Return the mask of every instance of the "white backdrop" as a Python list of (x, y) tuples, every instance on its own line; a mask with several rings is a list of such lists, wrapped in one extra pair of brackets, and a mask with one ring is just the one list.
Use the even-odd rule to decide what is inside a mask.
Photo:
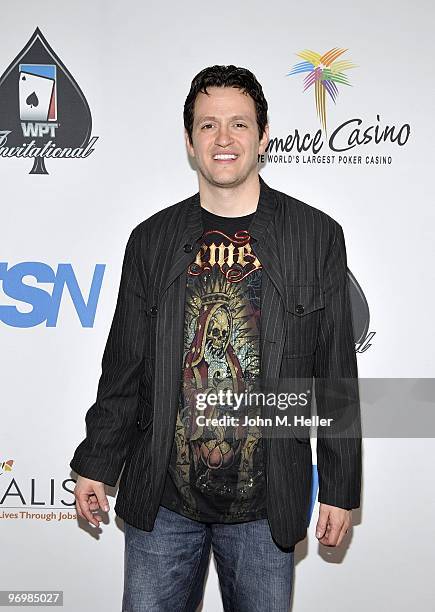
[[(1, 3), (0, 71), (2, 75), (38, 27), (76, 80), (90, 106), (95, 151), (85, 159), (47, 159), (48, 175), (29, 174), (33, 160), (0, 157), (1, 238), (0, 247), (1, 420), (0, 441), (0, 532), (3, 562), (0, 574), (0, 589), (63, 590), (65, 611), (121, 610), (123, 547), (122, 523), (112, 512), (99, 537), (75, 520), (71, 492), (69, 461), (85, 430), (84, 416), (95, 397), (102, 355), (115, 305), (124, 248), (131, 228), (151, 214), (197, 191), (197, 176), (189, 165), (184, 145), (182, 109), (193, 76), (207, 65), (231, 63), (251, 69), (262, 84), (269, 106), (271, 137), (285, 138), (296, 130), (313, 135), (321, 126), (316, 113), (313, 89), (303, 92), (303, 75), (285, 76), (300, 59), (295, 54), (307, 48), (322, 53), (336, 46), (347, 50), (343, 57), (357, 65), (346, 72), (351, 86), (340, 86), (336, 104), (327, 99), (328, 134), (349, 119), (360, 118), (362, 130), (371, 125), (410, 126), (410, 135), (403, 147), (393, 142), (362, 144), (343, 154), (362, 155), (362, 164), (335, 163), (266, 163), (261, 172), (268, 184), (327, 212), (344, 227), (349, 268), (357, 280), (369, 305), (371, 346), (357, 355), (360, 377), (433, 377), (433, 320), (434, 288), (432, 230), (435, 219), (433, 204), (433, 36), (434, 4), (367, 0), (356, 5), (336, 1), (308, 5), (278, 1), (210, 5), (196, 0), (186, 3), (151, 3), (77, 0), (72, 4), (43, 0), (38, 3)], [(302, 612), (315, 609), (338, 612), (378, 610), (387, 605), (396, 610), (430, 611), (435, 592), (433, 585), (434, 549), (433, 439), (364, 439), (363, 507), (353, 512), (354, 528), (340, 550), (320, 547), (313, 535), (318, 512), (315, 506), (307, 540), (298, 544), (293, 609)], [(65, 285), (55, 326), (20, 327), (9, 319), (11, 305), (20, 313), (32, 312), (32, 305), (11, 291), (10, 267), (32, 261), (22, 282), (53, 295), (53, 280), (31, 276), (39, 261), (56, 273), (59, 264), (70, 264), (86, 303), (96, 264), (106, 265), (92, 327), (83, 327), (68, 289)], [(216, 571), (212, 559), (202, 609), (212, 612), (222, 611)], [(0, 84), (0, 131), (9, 130), (5, 108), (14, 101)], [(388, 164), (366, 164), (366, 155), (391, 157)], [(325, 143), (321, 154), (333, 154)]]

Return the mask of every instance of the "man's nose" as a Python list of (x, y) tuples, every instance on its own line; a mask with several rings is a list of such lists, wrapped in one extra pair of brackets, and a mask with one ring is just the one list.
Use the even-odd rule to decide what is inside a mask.
[(221, 126), (218, 130), (215, 141), (217, 145), (224, 146), (226, 146), (232, 142), (232, 137), (228, 127), (224, 126)]

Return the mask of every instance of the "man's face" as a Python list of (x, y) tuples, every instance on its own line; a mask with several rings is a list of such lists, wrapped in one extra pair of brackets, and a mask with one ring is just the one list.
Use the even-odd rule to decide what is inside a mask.
[(194, 111), (194, 120), (192, 133), (193, 147), (189, 142), (186, 129), (185, 131), (186, 145), (190, 156), (195, 158), (198, 170), (204, 179), (212, 185), (220, 187), (234, 187), (243, 183), (250, 175), (258, 172), (257, 167), (258, 155), (264, 153), (268, 142), (269, 134), (268, 125), (260, 142), (259, 137), (255, 105), (253, 99), (239, 89), (231, 87), (208, 87), (208, 95), (200, 92), (195, 100)]

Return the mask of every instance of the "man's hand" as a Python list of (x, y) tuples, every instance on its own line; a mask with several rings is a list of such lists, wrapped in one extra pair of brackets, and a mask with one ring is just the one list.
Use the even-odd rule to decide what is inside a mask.
[(99, 528), (99, 522), (103, 519), (98, 515), (92, 514), (92, 511), (98, 510), (102, 510), (106, 512), (109, 510), (109, 506), (104, 487), (104, 483), (86, 478), (79, 475), (77, 481), (74, 491), (74, 495), (76, 500), (76, 506), (78, 514), (83, 518), (95, 526)]
[(320, 503), (319, 516), (316, 528), (316, 537), (318, 538), (319, 542), (327, 546), (339, 546), (341, 543), (351, 524), (351, 510), (347, 510), (342, 508)]

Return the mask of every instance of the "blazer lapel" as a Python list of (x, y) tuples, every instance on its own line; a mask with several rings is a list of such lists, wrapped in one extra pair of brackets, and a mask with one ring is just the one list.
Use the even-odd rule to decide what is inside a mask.
[(282, 250), (281, 240), (276, 223), (277, 203), (274, 191), (259, 176), (261, 189), (257, 210), (249, 230), (253, 238), (252, 249), (260, 261), (263, 268), (261, 298), (260, 331), (260, 375), (269, 384), (278, 379), (285, 338), (286, 286), (283, 268), (281, 264)]

